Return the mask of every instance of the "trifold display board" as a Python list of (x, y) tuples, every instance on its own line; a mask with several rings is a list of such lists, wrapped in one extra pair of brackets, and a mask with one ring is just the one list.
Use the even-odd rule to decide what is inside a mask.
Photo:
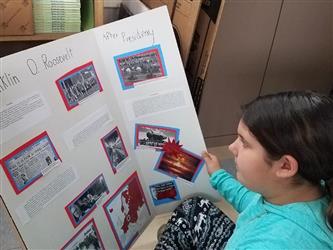
[(185, 197), (195, 194), (204, 193), (214, 199), (218, 195), (210, 186), (207, 172), (200, 154), (205, 145), (193, 105), (181, 60), (166, 7), (162, 7), (141, 14), (39, 46), (1, 59), (0, 89), (1, 97), (1, 195), (28, 249), (128, 249), (156, 214), (173, 210)]

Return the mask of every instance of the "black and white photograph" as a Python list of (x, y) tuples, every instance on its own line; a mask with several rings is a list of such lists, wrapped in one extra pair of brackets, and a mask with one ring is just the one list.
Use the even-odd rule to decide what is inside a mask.
[(166, 76), (167, 74), (160, 45), (154, 46), (131, 52), (119, 55), (115, 57), (115, 61), (117, 68), (118, 74), (122, 85), (122, 89), (125, 90), (131, 88), (133, 88), (135, 83), (142, 82), (148, 80)]
[(1, 163), (8, 178), (16, 194), (19, 194), (30, 186), (40, 178), (47, 172), (55, 167), (60, 165), (61, 160), (51, 140), (46, 131), (45, 131), (28, 141), (12, 152), (1, 160)]
[(135, 127), (135, 148), (150, 149), (162, 150), (164, 143), (168, 141), (178, 141), (179, 137), (179, 129), (175, 128), (160, 126), (151, 125), (143, 124), (136, 124)]
[(61, 249), (62, 250), (103, 250), (105, 249), (99, 233), (94, 220), (92, 219), (78, 231)]
[(108, 194), (109, 190), (107, 186), (103, 175), (101, 173), (96, 179), (92, 181), (90, 185), (85, 189), (72, 201), (65, 207), (65, 209), (74, 227), (76, 227), (96, 208), (98, 200)]
[(115, 128), (102, 138), (101, 139), (102, 144), (112, 169), (114, 173), (117, 173), (117, 169), (118, 171), (121, 166), (121, 163), (125, 161), (127, 159), (128, 155), (128, 154), (123, 141), (120, 133), (118, 127), (115, 127)]
[(79, 105), (79, 103), (91, 95), (97, 92), (101, 92), (103, 90), (95, 70), (93, 63), (90, 62), (74, 69), (67, 73), (56, 81), (58, 89), (59, 89), (60, 93), (68, 111)]

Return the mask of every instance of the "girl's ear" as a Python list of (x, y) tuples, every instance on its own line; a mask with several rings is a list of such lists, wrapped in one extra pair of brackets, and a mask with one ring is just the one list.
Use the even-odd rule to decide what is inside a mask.
[(298, 171), (298, 163), (296, 159), (293, 156), (289, 155), (283, 155), (279, 160), (275, 162), (276, 166), (276, 176), (282, 178), (287, 178), (292, 177), (296, 175)]

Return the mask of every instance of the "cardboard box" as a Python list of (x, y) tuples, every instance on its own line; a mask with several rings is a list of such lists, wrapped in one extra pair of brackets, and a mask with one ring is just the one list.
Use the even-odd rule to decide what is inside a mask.
[(190, 49), (192, 42), (194, 32), (197, 22), (202, 0), (145, 0), (141, 0), (147, 7), (152, 8), (161, 7), (159, 6), (167, 5), (168, 9), (173, 25), (175, 34), (179, 48), (183, 63), (183, 65), (186, 65)]
[(33, 23), (32, 4), (32, 0), (0, 0), (0, 36), (15, 35), (33, 35), (34, 33)]
[(186, 71), (187, 75), (190, 79), (194, 79), (196, 76), (201, 57), (207, 34), (209, 28), (210, 20), (209, 16), (202, 10), (200, 10), (196, 29), (194, 33), (193, 39), (190, 51), (189, 56), (186, 67)]
[(144, 3), (140, 1), (126, 0), (122, 0), (121, 5), (120, 3), (119, 15), (118, 19), (120, 19), (134, 15), (147, 11), (150, 9)]
[(224, 6), (225, 0), (218, 0), (216, 1), (211, 1), (211, 3), (215, 2), (214, 6), (213, 4), (208, 8), (205, 7), (207, 6), (203, 6), (202, 10), (210, 17), (210, 21), (205, 41), (202, 51), (202, 52), (198, 69), (197, 76), (204, 80), (206, 77), (207, 72), (213, 48), (215, 41), (216, 36), (220, 23)]
[(176, 36), (178, 36), (180, 41), (180, 52), (184, 67), (187, 63), (187, 62), (191, 46), (194, 33), (196, 27), (202, 0), (183, 0), (181, 1), (177, 1), (176, 6), (172, 20), (175, 32), (177, 33)]
[(206, 1), (202, 4), (195, 32), (187, 65), (186, 66), (186, 72), (188, 77), (189, 85), (196, 108), (198, 108), (200, 104), (201, 94), (206, 77), (208, 68), (214, 45), (216, 36), (220, 23), (225, 0), (209, 0), (211, 1)]
[(176, 0), (141, 0), (145, 5), (151, 9), (159, 7), (165, 5), (167, 6), (170, 17), (172, 19), (176, 2)]

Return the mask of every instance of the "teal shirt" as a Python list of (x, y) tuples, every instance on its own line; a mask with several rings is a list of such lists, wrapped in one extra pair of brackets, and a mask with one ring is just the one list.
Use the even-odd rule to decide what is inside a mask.
[(327, 224), (325, 215), (329, 202), (329, 197), (327, 196), (311, 202), (300, 202), (283, 205), (275, 205), (265, 201), (260, 194), (250, 191), (224, 170), (221, 169), (213, 173), (210, 178), (211, 184), (234, 208), (239, 214), (236, 224), (235, 230), (228, 242), (225, 249), (290, 249), (333, 249), (333, 232)]

